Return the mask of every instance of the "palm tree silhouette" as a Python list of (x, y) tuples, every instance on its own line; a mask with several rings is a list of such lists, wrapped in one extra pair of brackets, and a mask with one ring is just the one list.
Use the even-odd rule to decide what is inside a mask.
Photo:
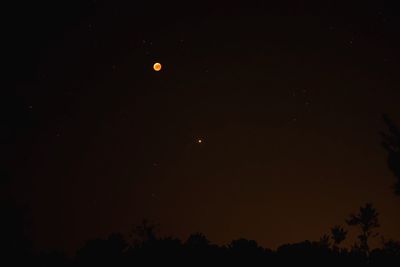
[(349, 218), (346, 221), (349, 226), (358, 226), (360, 229), (360, 234), (358, 235), (359, 243), (359, 247), (362, 253), (369, 257), (370, 250), (368, 242), (370, 238), (379, 235), (374, 233), (374, 229), (378, 228), (380, 226), (378, 220), (378, 216), (379, 214), (373, 206), (372, 203), (367, 203), (364, 207), (360, 207), (358, 214), (351, 214)]
[(336, 251), (338, 251), (340, 243), (341, 243), (346, 239), (347, 235), (347, 231), (344, 230), (341, 226), (337, 225), (331, 228), (331, 237), (334, 243), (333, 245), (333, 249)]

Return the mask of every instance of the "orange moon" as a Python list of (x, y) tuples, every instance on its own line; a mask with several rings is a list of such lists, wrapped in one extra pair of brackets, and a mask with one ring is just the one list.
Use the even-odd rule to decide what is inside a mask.
[(159, 63), (155, 63), (153, 66), (153, 69), (156, 71), (160, 71), (162, 67), (163, 66)]

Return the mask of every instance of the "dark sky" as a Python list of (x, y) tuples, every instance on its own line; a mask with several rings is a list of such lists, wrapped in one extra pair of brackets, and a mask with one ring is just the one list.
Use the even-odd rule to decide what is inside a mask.
[[(126, 232), (145, 217), (159, 223), (161, 232), (185, 238), (194, 231), (204, 232), (211, 241), (222, 244), (239, 237), (255, 239), (263, 246), (274, 248), (283, 243), (317, 239), (336, 224), (343, 224), (346, 217), (368, 201), (373, 202), (380, 213), (381, 233), (387, 237), (400, 239), (400, 199), (392, 194), (394, 179), (387, 166), (385, 152), (380, 145), (379, 131), (386, 130), (381, 114), (386, 113), (398, 121), (400, 112), (399, 66), (400, 46), (398, 9), (387, 1), (365, 1), (359, 5), (329, 1), (287, 1), (231, 4), (197, 2), (184, 5), (114, 1), (80, 1), (79, 5), (65, 1), (44, 1), (26, 6), (9, 7), (14, 14), (9, 20), (7, 50), (8, 77), (14, 84), (7, 94), (2, 157), (7, 167), (6, 174), (11, 180), (10, 194), (31, 207), (34, 240), (38, 248), (58, 248), (73, 251), (89, 238), (103, 237), (114, 231)], [(152, 66), (157, 61), (164, 66), (160, 72), (153, 71)]]

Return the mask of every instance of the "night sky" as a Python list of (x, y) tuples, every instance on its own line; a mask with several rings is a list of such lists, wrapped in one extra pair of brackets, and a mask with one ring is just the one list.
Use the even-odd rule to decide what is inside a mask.
[[(249, 4), (191, 2), (184, 5), (146, 1), (80, 1), (79, 5), (66, 1), (40, 1), (24, 7), (10, 7), (15, 14), (9, 21), (6, 56), (7, 78), (13, 82), (6, 90), (2, 130), (2, 158), (5, 176), (9, 181), (6, 192), (31, 208), (33, 237), (36, 247), (74, 251), (90, 238), (103, 237), (115, 231), (126, 233), (144, 218), (160, 224), (160, 234), (186, 238), (190, 233), (201, 231), (213, 242), (222, 244), (241, 237), (257, 240), (263, 246), (273, 248), (284, 243), (318, 239), (335, 224), (345, 225), (345, 218), (368, 201), (373, 202), (380, 214), (380, 234), (400, 240), (400, 199), (393, 194), (394, 177), (387, 165), (387, 156), (378, 133), (387, 129), (382, 119), (384, 112), (400, 123), (400, 38), (398, 9), (387, 1), (365, 1), (361, 4), (339, 3), (335, 1), (280, 1), (274, 4), (265, 1)], [(157, 62), (162, 64), (161, 72), (154, 71), (152, 65)]]

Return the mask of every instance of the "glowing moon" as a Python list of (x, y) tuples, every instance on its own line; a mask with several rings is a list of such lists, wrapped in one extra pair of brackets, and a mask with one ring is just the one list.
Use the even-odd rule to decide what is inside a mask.
[(153, 65), (153, 69), (158, 72), (159, 71), (161, 70), (162, 66), (160, 63), (156, 63)]

